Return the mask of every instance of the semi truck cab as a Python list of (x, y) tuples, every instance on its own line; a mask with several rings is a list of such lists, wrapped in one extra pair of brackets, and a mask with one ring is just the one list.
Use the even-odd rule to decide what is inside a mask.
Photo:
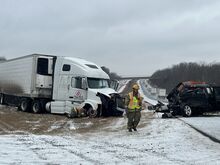
[(85, 115), (89, 115), (90, 117), (103, 116), (117, 115), (123, 113), (117, 109), (117, 100), (119, 96), (115, 90), (115, 89), (110, 88), (110, 81), (109, 77), (100, 67), (93, 63), (83, 59), (68, 57), (57, 57), (54, 63), (55, 64), (53, 78), (52, 101), (46, 105), (51, 108), (47, 110), (53, 113), (65, 113), (74, 115), (76, 113), (72, 110), (83, 112)]

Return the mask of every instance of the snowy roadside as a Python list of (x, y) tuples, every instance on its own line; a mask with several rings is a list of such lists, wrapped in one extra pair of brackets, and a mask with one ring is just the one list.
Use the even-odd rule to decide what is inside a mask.
[(220, 116), (216, 117), (210, 116), (206, 117), (195, 117), (185, 118), (181, 118), (181, 120), (185, 121), (185, 122), (194, 127), (200, 131), (208, 135), (209, 136), (214, 138), (218, 140), (219, 142), (220, 140)]
[(187, 164), (211, 164), (215, 165), (220, 163), (220, 145), (215, 143), (198, 133), (182, 122), (176, 119), (169, 119), (165, 120), (158, 118), (153, 118), (152, 120), (148, 117), (153, 115), (146, 111), (143, 115), (141, 124), (137, 132), (130, 133), (126, 131), (126, 120), (123, 118), (118, 118), (117, 122), (112, 124), (105, 128), (96, 132), (92, 132), (83, 134), (70, 134), (59, 136), (37, 135), (30, 134), (22, 135), (0, 135), (0, 164), (163, 164), (168, 165), (173, 164), (178, 164), (182, 165)]

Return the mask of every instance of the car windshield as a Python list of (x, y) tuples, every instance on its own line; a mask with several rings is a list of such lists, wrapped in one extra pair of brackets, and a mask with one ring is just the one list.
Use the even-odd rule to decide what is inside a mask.
[(89, 88), (97, 89), (98, 88), (109, 88), (109, 81), (106, 79), (91, 78), (88, 78), (88, 84)]

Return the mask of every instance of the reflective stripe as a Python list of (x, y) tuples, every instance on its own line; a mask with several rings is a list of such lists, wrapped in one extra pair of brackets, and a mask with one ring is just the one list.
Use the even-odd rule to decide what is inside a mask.
[(139, 105), (140, 94), (138, 92), (138, 98), (135, 97), (137, 96), (133, 96), (133, 92), (130, 92), (129, 95), (130, 102), (129, 103), (128, 108), (132, 110), (139, 109), (141, 108)]

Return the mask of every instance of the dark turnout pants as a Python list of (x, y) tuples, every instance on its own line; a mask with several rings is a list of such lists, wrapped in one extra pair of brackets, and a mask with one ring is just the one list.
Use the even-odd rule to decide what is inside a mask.
[(140, 110), (128, 110), (127, 112), (127, 116), (128, 120), (127, 127), (129, 129), (136, 128), (139, 122), (141, 117), (141, 113)]

